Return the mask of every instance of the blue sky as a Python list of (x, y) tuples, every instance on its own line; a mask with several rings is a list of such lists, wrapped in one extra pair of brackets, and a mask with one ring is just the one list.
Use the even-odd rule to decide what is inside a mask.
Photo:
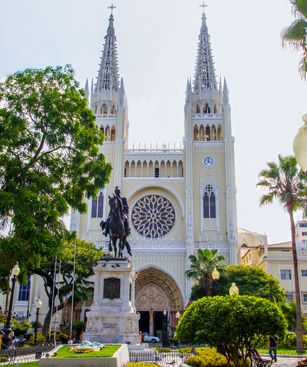
[[(290, 236), (287, 214), (277, 205), (259, 208), (259, 191), (256, 186), (258, 172), (266, 166), (266, 162), (277, 159), (278, 154), (292, 154), (292, 142), (298, 128), (302, 123), (301, 116), (307, 111), (307, 96), (306, 83), (301, 80), (296, 69), (300, 55), (292, 50), (281, 48), (280, 31), (293, 20), (289, 0), (260, 0), (256, 1), (236, 0), (207, 0), (207, 18), (217, 75), (226, 76), (230, 93), (233, 133), (235, 139), (236, 171), (238, 194), (238, 225), (242, 227), (268, 234), (270, 242), (288, 240)], [(182, 141), (184, 116), (183, 111), (186, 78), (193, 75), (201, 16), (200, 0), (114, 0), (115, 27), (118, 43), (120, 74), (124, 77), (129, 107), (130, 133), (130, 144), (168, 143), (178, 145)], [(86, 78), (96, 77), (104, 37), (108, 22), (110, 2), (102, 0), (0, 0), (1, 17), (0, 28), (0, 78), (26, 67), (72, 64), (77, 78), (83, 86)]]

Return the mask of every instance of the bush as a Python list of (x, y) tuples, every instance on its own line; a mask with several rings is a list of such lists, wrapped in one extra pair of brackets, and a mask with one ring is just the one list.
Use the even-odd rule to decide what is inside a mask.
[[(283, 348), (287, 349), (296, 348), (296, 334), (293, 332), (287, 332), (285, 336), (282, 340), (278, 340), (277, 348)], [(304, 347), (306, 347), (307, 345), (307, 335), (304, 335), (303, 337), (304, 343)]]
[(0, 356), (0, 363), (3, 363), (8, 361), (8, 358), (3, 356)]
[(218, 353), (215, 349), (211, 348), (196, 348), (196, 351), (197, 355), (195, 356), (191, 356), (187, 359), (185, 363), (191, 366), (198, 367), (226, 367), (228, 366), (227, 359), (222, 354)]
[(190, 347), (183, 347), (185, 348), (181, 348), (178, 350), (182, 353), (192, 353), (192, 348)]
[(86, 322), (84, 321), (74, 321), (73, 324), (73, 329), (76, 335), (74, 336), (79, 339), (81, 334), (86, 330)]
[(125, 367), (157, 367), (158, 365), (154, 363), (146, 362), (128, 362)]
[(11, 324), (14, 332), (15, 337), (17, 337), (23, 335), (28, 331), (32, 329), (32, 326), (30, 322), (26, 319), (25, 319), (21, 321), (20, 322), (13, 319)]
[[(46, 337), (41, 333), (43, 332), (38, 332), (37, 335), (37, 342), (38, 344), (42, 344), (42, 343), (46, 342)], [(34, 345), (34, 335), (33, 333), (30, 337), (29, 342), (30, 345)]]
[(159, 346), (155, 348), (158, 352), (163, 353), (169, 353), (171, 349), (172, 348), (164, 347), (159, 347)]

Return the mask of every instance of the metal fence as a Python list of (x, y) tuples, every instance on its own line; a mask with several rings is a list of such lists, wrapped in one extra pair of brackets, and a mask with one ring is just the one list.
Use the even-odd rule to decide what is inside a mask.
[(194, 355), (191, 353), (183, 353), (174, 351), (166, 353), (167, 352), (159, 352), (155, 350), (151, 350), (149, 351), (129, 351), (129, 358), (131, 362), (154, 362), (162, 367), (168, 367), (172, 366), (176, 367), (181, 365), (190, 355)]
[(54, 348), (54, 344), (43, 344), (32, 347), (28, 348), (17, 348), (11, 347), (5, 350), (0, 350), (0, 363), (3, 363), (5, 365), (15, 365), (16, 363), (20, 363), (31, 362), (37, 360), (46, 355), (50, 351)]

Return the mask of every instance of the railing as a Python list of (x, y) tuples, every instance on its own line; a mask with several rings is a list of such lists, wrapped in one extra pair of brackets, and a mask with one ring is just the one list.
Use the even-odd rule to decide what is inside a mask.
[(141, 351), (129, 351), (129, 358), (131, 362), (154, 362), (158, 365), (162, 367), (177, 366), (181, 366), (189, 356), (194, 355), (191, 353), (182, 353), (178, 351), (174, 351), (167, 353), (161, 353), (154, 350), (150, 351), (145, 351), (139, 350)]
[(42, 344), (28, 348), (19, 348), (11, 347), (8, 349), (0, 350), (0, 361), (3, 357), (8, 360), (1, 362), (5, 365), (20, 363), (31, 362), (39, 359), (44, 356), (54, 348), (54, 344)]

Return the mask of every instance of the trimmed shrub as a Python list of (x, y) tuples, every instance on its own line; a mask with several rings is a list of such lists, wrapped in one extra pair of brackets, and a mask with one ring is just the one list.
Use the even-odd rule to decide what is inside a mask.
[(4, 356), (0, 356), (0, 363), (3, 363), (8, 361), (8, 358)]
[(196, 367), (228, 367), (227, 360), (222, 354), (218, 353), (215, 349), (211, 348), (196, 348), (196, 351), (197, 355), (195, 356), (191, 356), (187, 359), (185, 363), (191, 366)]
[(125, 367), (157, 367), (158, 365), (154, 363), (146, 362), (128, 362)]
[(182, 347), (184, 348), (180, 348), (179, 351), (182, 353), (192, 353), (192, 348), (190, 347)]
[[(37, 335), (37, 343), (40, 344), (45, 342), (46, 341), (46, 337), (41, 333), (43, 332), (38, 332)], [(30, 337), (29, 342), (30, 345), (34, 345), (34, 335), (33, 333)]]
[(171, 349), (172, 348), (164, 347), (157, 347), (155, 348), (158, 352), (163, 353), (169, 353)]

